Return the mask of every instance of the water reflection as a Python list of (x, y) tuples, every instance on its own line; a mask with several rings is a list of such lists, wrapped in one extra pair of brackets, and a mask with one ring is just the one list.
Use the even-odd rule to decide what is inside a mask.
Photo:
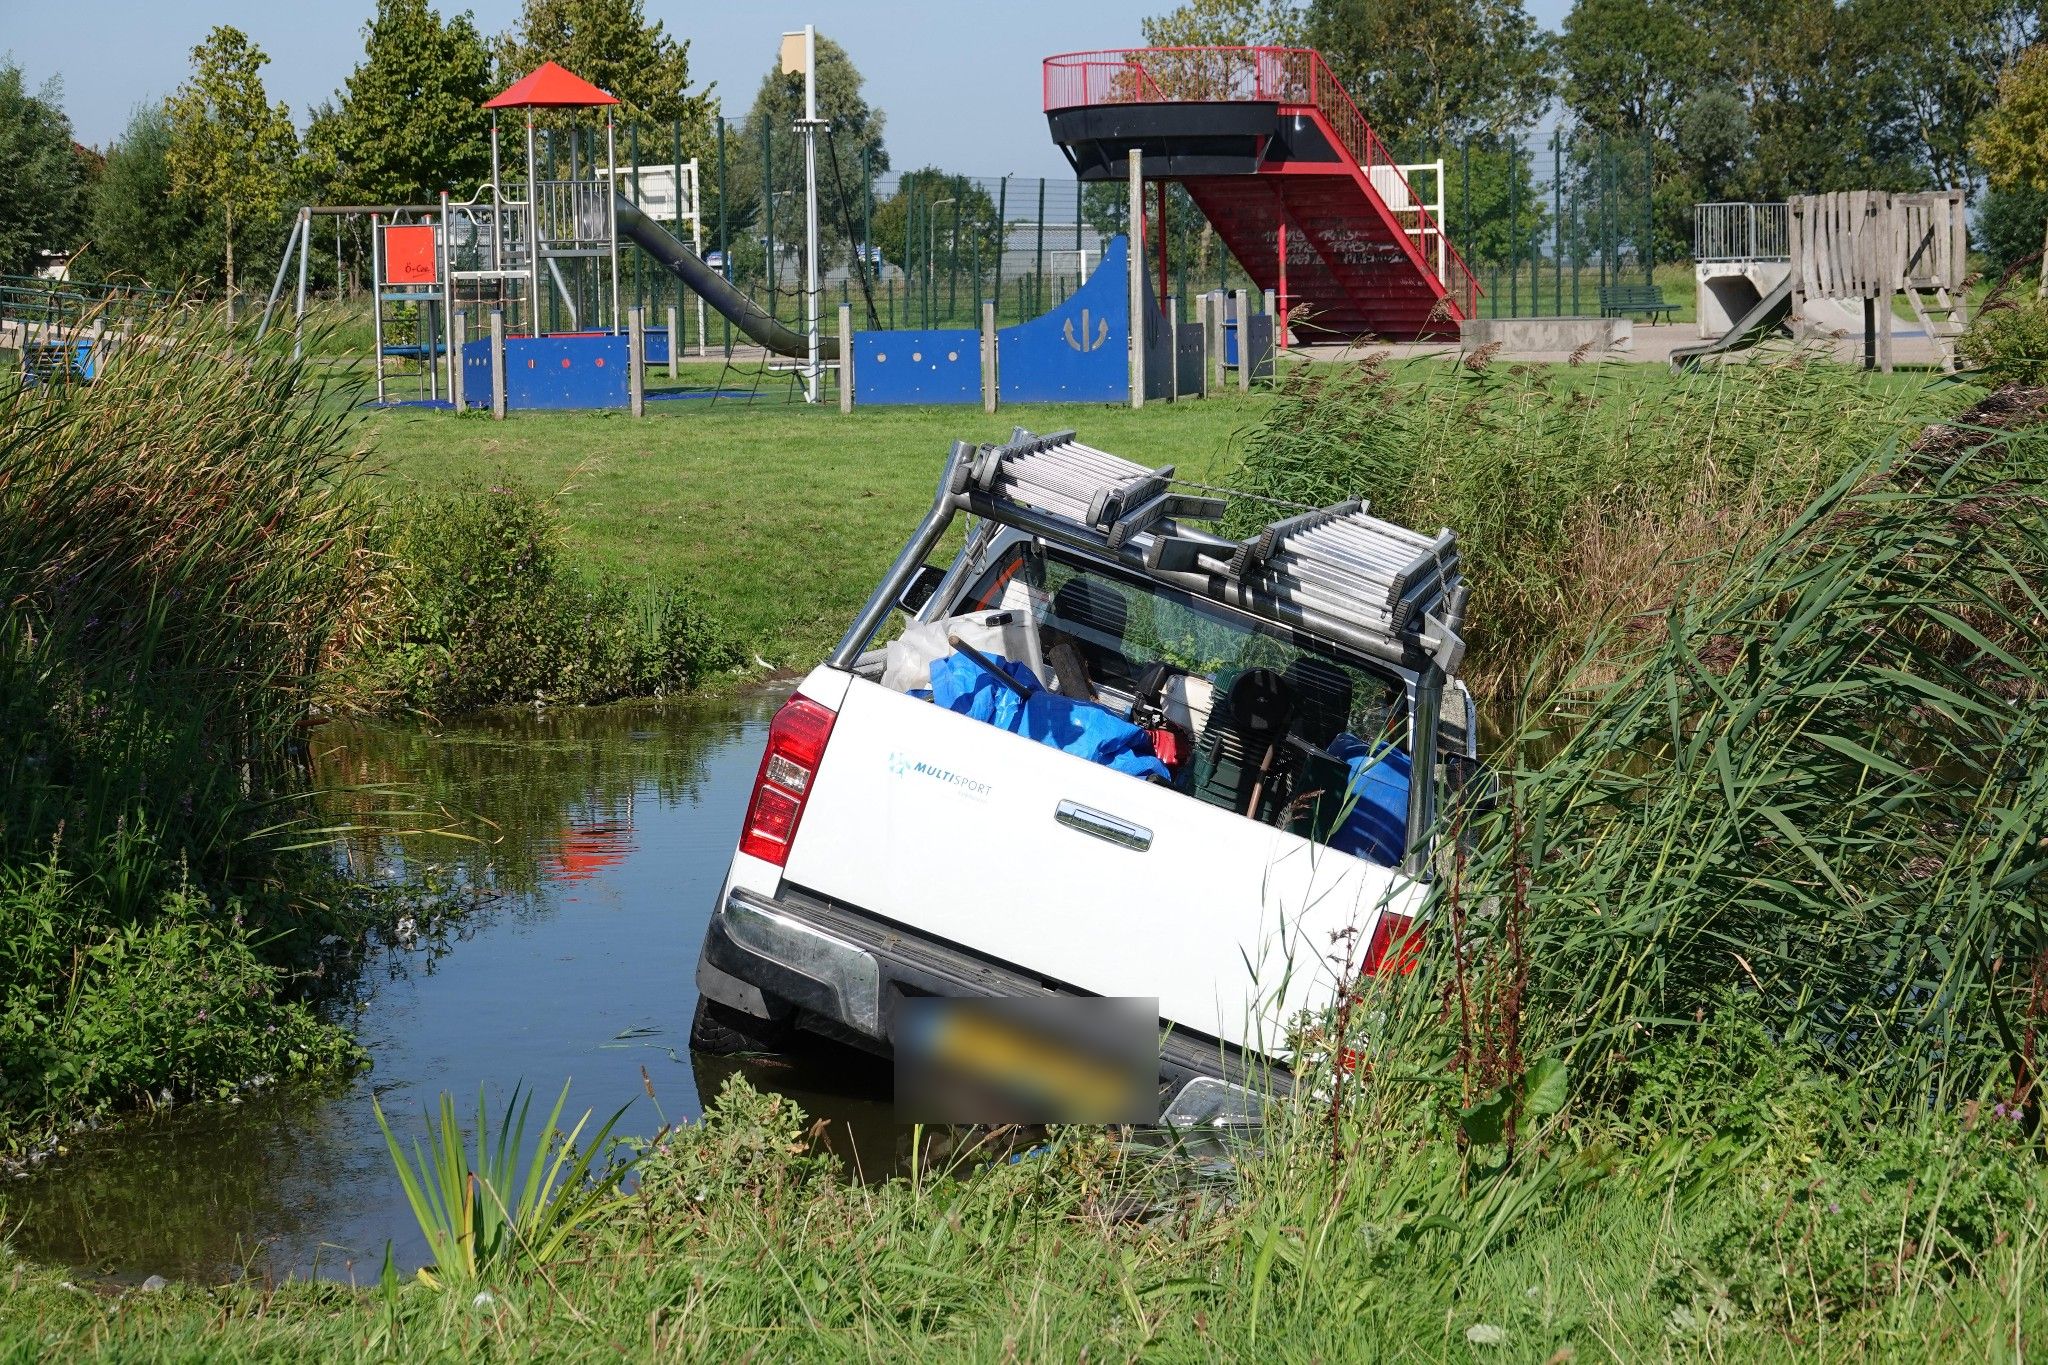
[[(420, 925), (402, 943), (374, 952), (352, 1001), (358, 1035), (375, 1060), (372, 1072), (324, 1092), (301, 1089), (173, 1114), (76, 1141), (58, 1168), (0, 1191), (24, 1254), (126, 1279), (157, 1273), (211, 1280), (244, 1273), (374, 1278), (388, 1237), (403, 1269), (426, 1257), (370, 1110), (373, 1093), (405, 1138), (440, 1089), (453, 1091), (466, 1114), (482, 1082), (497, 1103), (522, 1080), (548, 1101), (569, 1078), (571, 1113), (630, 1105), (619, 1131), (646, 1135), (666, 1120), (694, 1117), (731, 1065), (693, 1061), (687, 1047), (696, 949), (731, 848), (776, 695), (753, 695), (643, 709), (500, 715), (442, 731), (413, 726), (332, 727), (322, 732), (317, 761), (337, 819), (363, 818), (393, 805), (383, 787), (403, 787), (430, 827), (476, 830), (480, 838), (356, 836), (341, 853), (364, 876), (429, 865), (497, 897), (449, 936)], [(815, 1111), (849, 1120), (862, 1148), (887, 1161), (899, 1137), (871, 1096), (886, 1093), (886, 1074), (838, 1066), (757, 1068), (751, 1079), (786, 1090)]]

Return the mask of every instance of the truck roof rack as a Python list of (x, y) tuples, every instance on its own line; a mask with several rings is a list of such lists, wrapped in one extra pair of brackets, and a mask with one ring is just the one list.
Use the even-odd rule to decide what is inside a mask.
[(957, 447), (946, 490), (953, 505), (994, 522), (1107, 557), (1155, 579), (1331, 637), (1378, 658), (1416, 668), (1426, 658), (1454, 676), (1465, 650), (1460, 632), (1465, 596), (1455, 536), (1445, 528), (1432, 537), (1370, 515), (1366, 503), (1356, 500), (1284, 517), (1237, 541), (1185, 522), (1216, 522), (1226, 513), (1226, 499), (1175, 492), (1174, 466), (1150, 468), (1082, 443), (1071, 430), (1038, 435), (1018, 427), (1008, 442), (997, 446)]

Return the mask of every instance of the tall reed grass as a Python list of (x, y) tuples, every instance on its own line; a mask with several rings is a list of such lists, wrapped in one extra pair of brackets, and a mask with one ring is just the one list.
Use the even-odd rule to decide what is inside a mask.
[[(1390, 366), (1371, 357), (1355, 365), (1306, 367), (1288, 373), (1271, 409), (1247, 435), (1235, 483), (1250, 493), (1318, 505), (1362, 495), (1383, 515), (1410, 525), (1455, 528), (1473, 589), (1467, 679), (1486, 694), (1549, 688), (1597, 634), (1613, 658), (1634, 642), (1605, 628), (1622, 620), (1653, 630), (1661, 610), (1702, 565), (1722, 563), (1761, 542), (1850, 466), (1925, 423), (1963, 407), (1975, 392), (1954, 384), (1873, 385), (1853, 371), (1796, 362), (1732, 366), (1677, 378), (1646, 366)], [(1245, 506), (1233, 513), (1246, 528), (1272, 513)]]
[(302, 368), (280, 350), (248, 350), (224, 327), (185, 313), (133, 320), (128, 340), (104, 358), (97, 381), (19, 389), (0, 398), (0, 873), (0, 940), (6, 941), (0, 1027), (9, 1055), (0, 1088), (0, 1126), (73, 1117), (122, 1100), (173, 1098), (256, 1074), (274, 1074), (349, 1056), (347, 1045), (286, 999), (288, 983), (275, 965), (304, 957), (330, 923), (315, 902), (282, 890), (278, 830), (294, 821), (302, 734), (321, 656), (351, 629), (365, 502), (353, 494), (360, 467), (342, 409), (319, 404)]
[(1598, 690), (1574, 686), (1582, 672), (1613, 667), (1609, 639), (1592, 637), (1550, 701), (1532, 705), (1503, 759), (1504, 804), (1471, 820), (1471, 857), (1436, 884), (1432, 952), (1390, 999), (1381, 1042), (1458, 1063), (1475, 1052), (1469, 1029), (1445, 1030), (1443, 1001), (1514, 997), (1492, 1027), (1512, 1030), (1519, 1053), (1568, 1060), (1582, 1092), (1602, 1104), (1626, 1101), (1640, 1055), (1664, 1039), (1708, 1049), (1727, 1002), (1903, 1122), (1926, 1110), (2000, 1101), (2039, 1123), (2041, 1025), (2048, 1008), (2048, 628), (2048, 390), (2002, 391), (1953, 422), (1852, 463), (1753, 554), (1703, 569), (1662, 616), (1660, 636)]

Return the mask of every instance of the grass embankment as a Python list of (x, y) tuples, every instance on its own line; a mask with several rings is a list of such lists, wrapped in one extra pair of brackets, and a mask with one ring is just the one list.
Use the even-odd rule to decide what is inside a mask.
[(1020, 422), (1039, 432), (1074, 426), (1089, 442), (1141, 462), (1176, 465), (1185, 477), (1208, 480), (1223, 471), (1235, 433), (1258, 419), (1270, 400), (1263, 397), (1127, 409), (1097, 406), (1016, 408), (990, 418), (971, 408), (872, 409), (844, 419), (835, 411), (766, 403), (662, 404), (638, 423), (623, 414), (519, 414), (500, 424), (485, 417), (402, 410), (369, 413), (365, 430), (395, 489), (474, 491), (511, 481), (546, 494), (559, 513), (570, 562), (591, 578), (628, 583), (658, 582), (678, 575), (698, 590), (746, 649), (778, 665), (808, 665), (838, 638), (932, 500), (940, 468), (953, 440), (1000, 441)]
[(1627, 650), (1596, 637), (1529, 737), (1568, 722), (1577, 737), (1525, 767), (1509, 747), (1502, 804), (1469, 815), (1472, 851), (1436, 881), (1410, 972), (1363, 979), (1302, 1041), (1303, 1090), (1275, 1112), (1263, 1144), (1224, 1173), (1114, 1148), (1101, 1134), (1064, 1133), (1045, 1154), (957, 1179), (929, 1172), (871, 1188), (845, 1180), (814, 1158), (787, 1104), (729, 1089), (708, 1118), (643, 1154), (637, 1195), (595, 1221), (548, 1265), (514, 1252), (459, 1289), (183, 1288), (108, 1302), (28, 1270), (0, 1306), (0, 1328), (42, 1353), (249, 1359), (289, 1355), (973, 1359), (1827, 1359), (2024, 1358), (2048, 1324), (2039, 1271), (2048, 1247), (2039, 1056), (2048, 855), (2048, 649), (2038, 585), (2048, 571), (2048, 396), (2037, 392), (1972, 415), (2014, 438), (1960, 430), (1856, 458), (1777, 530), (1678, 585), (1657, 633)]
[(681, 575), (750, 652), (778, 665), (808, 666), (836, 640), (925, 508), (952, 440), (1003, 440), (1017, 423), (1041, 432), (1072, 426), (1091, 444), (1148, 464), (1174, 464), (1183, 477), (1319, 504), (1365, 494), (1384, 516), (1459, 530), (1475, 584), (1473, 677), (1485, 685), (1520, 676), (1539, 649), (1569, 656), (1603, 621), (1665, 601), (1688, 562), (1799, 506), (1848, 462), (1969, 401), (1970, 389), (1918, 376), (1882, 378), (1827, 366), (1735, 365), (1683, 377), (1645, 366), (1491, 366), (1482, 372), (1424, 360), (1394, 365), (1320, 365), (1298, 370), (1284, 391), (1131, 410), (1098, 406), (1014, 408), (991, 418), (965, 408), (871, 409), (852, 416), (779, 404), (665, 404), (638, 423), (622, 414), (520, 414), (505, 422), (404, 409), (370, 414), (365, 430), (398, 489), (474, 490), (509, 481), (553, 496), (569, 562), (594, 579), (632, 584)]

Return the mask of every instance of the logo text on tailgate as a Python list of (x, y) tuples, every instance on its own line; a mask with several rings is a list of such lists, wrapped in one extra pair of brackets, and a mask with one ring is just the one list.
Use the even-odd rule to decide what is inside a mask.
[(990, 784), (952, 771), (936, 764), (897, 751), (891, 753), (888, 764), (891, 775), (898, 778), (915, 778), (933, 781), (960, 795), (976, 801), (986, 800), (992, 791)]

